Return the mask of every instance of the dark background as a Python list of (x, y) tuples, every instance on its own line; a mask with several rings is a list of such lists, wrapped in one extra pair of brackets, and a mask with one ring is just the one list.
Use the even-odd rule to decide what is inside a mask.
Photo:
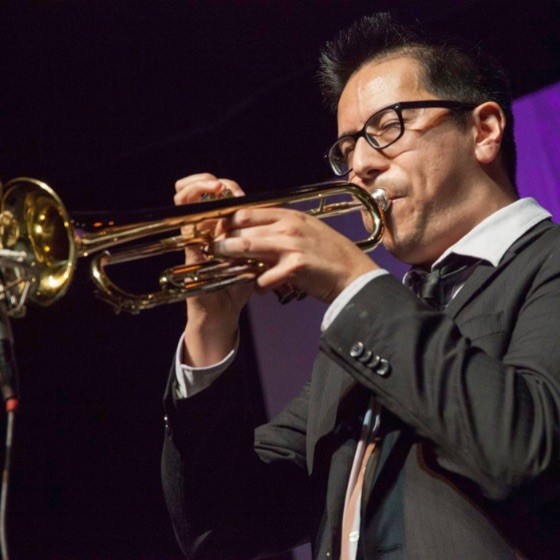
[[(359, 16), (390, 8), (405, 22), (420, 20), (437, 29), (459, 34), (483, 45), (501, 59), (510, 71), (516, 97), (535, 90), (560, 79), (559, 7), (557, 1), (370, 1), (348, 0), (206, 1), (50, 1), (3, 3), (1, 8), (0, 139), (0, 176), (4, 182), (20, 175), (43, 179), (59, 193), (69, 209), (122, 209), (170, 206), (176, 179), (202, 170), (237, 179), (248, 192), (292, 187), (330, 178), (321, 156), (335, 135), (334, 118), (323, 109), (314, 76), (320, 46)], [(183, 305), (162, 307), (137, 316), (117, 315), (95, 299), (84, 260), (67, 295), (51, 308), (29, 310), (26, 318), (13, 321), (21, 376), (21, 408), (18, 418), (8, 528), (13, 559), (159, 559), (179, 557), (163, 502), (159, 479), (159, 457), (163, 433), (161, 395), (184, 319)], [(126, 275), (142, 289), (157, 277), (150, 263)], [(256, 416), (265, 416), (255, 376)]]

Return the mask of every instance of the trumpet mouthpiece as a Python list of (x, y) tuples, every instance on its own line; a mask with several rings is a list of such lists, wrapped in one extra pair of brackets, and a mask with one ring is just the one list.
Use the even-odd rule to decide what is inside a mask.
[(376, 203), (383, 211), (387, 211), (390, 206), (391, 202), (385, 190), (380, 188), (374, 190), (371, 194), (372, 198), (374, 199)]

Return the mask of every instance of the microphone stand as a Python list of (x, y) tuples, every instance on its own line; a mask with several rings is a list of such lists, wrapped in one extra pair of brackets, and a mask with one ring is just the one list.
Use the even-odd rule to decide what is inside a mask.
[(0, 390), (4, 402), (7, 418), (4, 468), (3, 468), (0, 498), (0, 550), (2, 560), (9, 560), (6, 526), (8, 492), (13, 450), (13, 436), (16, 411), (19, 403), (17, 365), (15, 357), (13, 332), (11, 327), (10, 316), (22, 316), (25, 312), (25, 300), (34, 279), (24, 253), (0, 249)]
[(17, 368), (13, 344), (13, 334), (7, 309), (4, 302), (0, 302), (0, 388), (4, 402), (7, 416), (6, 437), (6, 450), (0, 497), (0, 549), (3, 560), (9, 560), (6, 527), (8, 490), (9, 486), (10, 470), (12, 459), (12, 445), (15, 415), (18, 405), (17, 374)]

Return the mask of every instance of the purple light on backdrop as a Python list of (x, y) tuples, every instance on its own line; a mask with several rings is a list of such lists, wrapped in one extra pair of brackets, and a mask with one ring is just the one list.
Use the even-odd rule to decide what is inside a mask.
[(514, 129), (518, 152), (518, 163), (517, 180), (520, 196), (532, 196), (553, 214), (553, 220), (560, 223), (560, 82), (553, 85), (519, 99), (513, 105), (515, 124)]

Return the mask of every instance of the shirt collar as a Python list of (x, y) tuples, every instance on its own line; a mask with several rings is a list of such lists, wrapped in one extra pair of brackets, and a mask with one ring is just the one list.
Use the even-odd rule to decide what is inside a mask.
[(451, 253), (472, 257), (490, 262), (493, 266), (497, 266), (508, 249), (525, 233), (538, 223), (551, 217), (550, 213), (538, 204), (534, 198), (524, 198), (516, 201), (490, 215), (476, 226), (456, 243), (447, 249), (432, 265), (432, 270)]

